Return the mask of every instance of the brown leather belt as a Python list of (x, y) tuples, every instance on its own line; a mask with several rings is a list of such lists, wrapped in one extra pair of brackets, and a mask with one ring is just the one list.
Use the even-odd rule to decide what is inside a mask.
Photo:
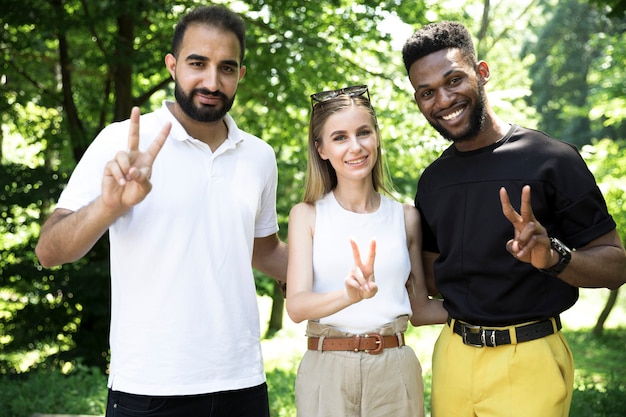
[(404, 334), (400, 333), (396, 335), (384, 336), (377, 334), (356, 335), (351, 337), (324, 337), (321, 343), (321, 350), (320, 347), (320, 337), (308, 337), (308, 349), (312, 350), (329, 351), (352, 351), (356, 352), (363, 351), (370, 354), (380, 354), (384, 348), (393, 348), (405, 345)]

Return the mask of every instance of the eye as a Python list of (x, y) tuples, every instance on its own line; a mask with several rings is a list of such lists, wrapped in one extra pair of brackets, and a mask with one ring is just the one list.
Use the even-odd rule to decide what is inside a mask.
[(348, 136), (344, 135), (339, 134), (332, 137), (332, 140), (335, 141), (342, 141), (346, 139), (347, 137)]
[(462, 78), (460, 77), (454, 77), (450, 80), (449, 84), (452, 85), (459, 84), (457, 83), (461, 82)]
[(370, 136), (372, 134), (372, 130), (368, 129), (363, 129), (357, 133), (357, 136), (364, 137)]
[(195, 67), (200, 68), (204, 67), (204, 62), (200, 61), (190, 61), (189, 64), (191, 67)]
[(430, 98), (433, 95), (433, 91), (431, 90), (424, 90), (420, 95), (421, 98), (426, 99)]

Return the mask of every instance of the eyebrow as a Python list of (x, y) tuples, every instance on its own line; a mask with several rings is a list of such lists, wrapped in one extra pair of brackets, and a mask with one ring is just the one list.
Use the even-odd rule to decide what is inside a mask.
[[(448, 77), (451, 74), (459, 70), (457, 68), (453, 68), (444, 73), (442, 77), (444, 79)], [(421, 84), (417, 86), (418, 90), (420, 88), (424, 88), (429, 87), (429, 84)]]
[[(369, 124), (366, 123), (356, 128), (355, 131), (358, 132), (364, 129), (374, 129), (374, 127)], [(343, 135), (347, 134), (348, 130), (344, 130), (346, 129), (342, 130), (337, 130), (329, 133), (330, 138), (331, 137), (339, 134), (343, 134)]]
[[(190, 54), (190, 55), (186, 57), (186, 61), (199, 61), (206, 62), (210, 60), (205, 56), (197, 54)], [(239, 62), (236, 60), (225, 60), (220, 63), (227, 65), (232, 66), (239, 68)]]

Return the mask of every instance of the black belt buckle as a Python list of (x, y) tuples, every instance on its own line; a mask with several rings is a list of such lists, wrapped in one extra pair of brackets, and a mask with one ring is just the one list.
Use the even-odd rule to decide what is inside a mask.
[(496, 347), (496, 330), (484, 330), (481, 326), (459, 323), (461, 326), (463, 343), (470, 346), (475, 347), (479, 347), (481, 348), (486, 346), (491, 347)]
[(461, 324), (462, 334), (463, 343), (470, 346), (477, 347), (483, 347), (484, 345), (482, 341), (484, 337), (483, 329), (479, 326), (461, 323), (458, 324)]

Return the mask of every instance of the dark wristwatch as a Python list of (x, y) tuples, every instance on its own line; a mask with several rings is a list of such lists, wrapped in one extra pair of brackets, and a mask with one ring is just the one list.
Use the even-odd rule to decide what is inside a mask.
[(551, 248), (556, 251), (559, 256), (559, 262), (553, 266), (549, 268), (545, 269), (539, 269), (543, 272), (555, 277), (559, 275), (571, 261), (571, 249), (564, 244), (556, 238), (552, 237), (550, 240), (551, 244)]

